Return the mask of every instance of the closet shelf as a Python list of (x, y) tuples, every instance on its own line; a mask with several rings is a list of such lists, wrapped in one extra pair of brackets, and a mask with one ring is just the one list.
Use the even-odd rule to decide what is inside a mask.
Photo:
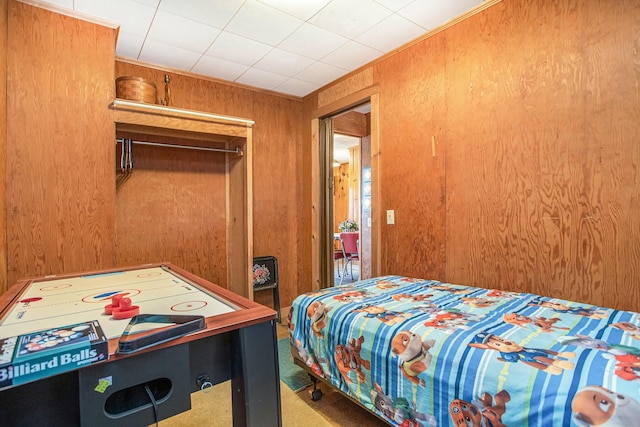
[(178, 136), (201, 140), (210, 140), (212, 135), (229, 138), (217, 138), (218, 141), (231, 142), (236, 138), (247, 138), (255, 121), (247, 119), (160, 105), (143, 103), (116, 98), (110, 106), (114, 113), (114, 119), (117, 131), (135, 132), (171, 136)]

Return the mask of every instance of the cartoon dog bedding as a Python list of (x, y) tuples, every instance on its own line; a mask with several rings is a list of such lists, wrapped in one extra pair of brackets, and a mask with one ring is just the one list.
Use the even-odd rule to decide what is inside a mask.
[(640, 335), (638, 314), (534, 295), (485, 289), (396, 276), (387, 276), (301, 295), (294, 302), (289, 315), (289, 331), (293, 355), (316, 375), (326, 379), (393, 425), (404, 426), (579, 426), (640, 426)]

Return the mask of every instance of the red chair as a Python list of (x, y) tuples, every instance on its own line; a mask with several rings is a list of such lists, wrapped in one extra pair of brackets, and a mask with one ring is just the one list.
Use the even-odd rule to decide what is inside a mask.
[(334, 262), (338, 261), (337, 262), (338, 270), (338, 277), (341, 277), (340, 272), (341, 268), (340, 263), (340, 261), (344, 259), (344, 255), (342, 249), (334, 249)]
[(355, 232), (344, 232), (340, 234), (341, 244), (343, 253), (344, 261), (344, 268), (340, 283), (341, 284), (346, 274), (348, 266), (351, 265), (351, 277), (353, 280), (353, 261), (359, 261), (359, 251), (358, 247), (359, 239), (359, 233)]

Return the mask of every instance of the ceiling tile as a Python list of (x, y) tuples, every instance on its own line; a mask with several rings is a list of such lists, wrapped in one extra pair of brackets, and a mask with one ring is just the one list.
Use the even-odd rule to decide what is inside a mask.
[(327, 6), (309, 20), (309, 22), (329, 31), (350, 39), (356, 37), (381, 21), (392, 13), (390, 10), (371, 0), (332, 0)]
[(484, 0), (462, 0), (443, 2), (440, 0), (417, 0), (398, 11), (399, 14), (408, 19), (429, 30), (436, 28), (470, 10), (476, 6), (482, 4)]
[(133, 0), (135, 1), (142, 4), (152, 7), (157, 8), (160, 2), (160, 0)]
[(258, 0), (258, 1), (288, 14), (292, 15), (305, 21), (309, 19), (330, 2), (330, 0)]
[(440, 26), (481, 4), (486, 0), (183, 0), (44, 0), (63, 8), (67, 8), (120, 26), (116, 50), (118, 57), (138, 59), (162, 67), (168, 67), (299, 96), (303, 96), (321, 87)]
[(201, 55), (195, 52), (177, 47), (160, 43), (147, 38), (143, 46), (139, 59), (143, 61), (168, 67), (186, 70), (190, 70), (198, 60)]
[(326, 84), (334, 80), (347, 73), (348, 73), (348, 70), (321, 62), (316, 62), (293, 77), (297, 79), (322, 85)]
[(120, 25), (121, 31), (140, 36), (145, 36), (156, 12), (156, 8), (147, 6), (141, 3), (130, 0), (115, 0), (105, 1), (83, 0), (74, 0), (74, 9), (80, 12), (99, 17)]
[(130, 34), (120, 31), (118, 37), (116, 48), (116, 54), (120, 56), (137, 59), (140, 52), (142, 48), (144, 42), (144, 38), (145, 37), (133, 34)]
[(424, 28), (396, 14), (393, 14), (384, 20), (356, 38), (355, 40), (363, 44), (383, 52), (388, 52), (418, 37), (426, 32)]
[(158, 10), (148, 34), (148, 38), (152, 39), (158, 42), (194, 51), (201, 53), (205, 52), (220, 32), (220, 29), (210, 26), (173, 14)]
[(315, 84), (295, 79), (289, 79), (274, 89), (279, 92), (301, 97), (317, 89), (322, 86)]
[(415, 0), (373, 0), (377, 3), (395, 12)]
[(275, 89), (279, 85), (283, 83), (288, 77), (253, 68), (250, 68), (241, 76), (236, 81), (236, 82), (266, 89), (271, 90)]
[(242, 36), (274, 46), (278, 44), (299, 27), (304, 22), (299, 19), (254, 0), (247, 0), (240, 10), (228, 24), (225, 30)]
[(221, 33), (208, 50), (207, 49), (206, 55), (249, 66), (257, 62), (274, 47), (237, 35), (225, 31)]
[(322, 59), (322, 62), (339, 67), (353, 70), (375, 59), (383, 54), (383, 52), (373, 49), (356, 42), (350, 41)]
[(161, 0), (159, 8), (161, 10), (178, 15), (212, 26), (222, 29), (238, 11), (244, 2), (244, 0), (226, 0), (222, 1), (200, 0)]
[(204, 55), (191, 70), (193, 72), (229, 81), (234, 81), (250, 68), (245, 65), (240, 64)]
[(281, 43), (277, 46), (285, 50), (314, 59), (320, 59), (347, 42), (348, 39), (313, 25), (305, 23)]
[(266, 71), (283, 74), (291, 77), (310, 66), (314, 61), (308, 58), (288, 52), (278, 48), (274, 48), (258, 62), (253, 67)]

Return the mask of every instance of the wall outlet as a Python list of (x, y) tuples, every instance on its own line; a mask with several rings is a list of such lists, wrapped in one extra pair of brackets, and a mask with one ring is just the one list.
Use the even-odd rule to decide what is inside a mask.
[(395, 224), (395, 217), (394, 210), (387, 210), (387, 224)]

